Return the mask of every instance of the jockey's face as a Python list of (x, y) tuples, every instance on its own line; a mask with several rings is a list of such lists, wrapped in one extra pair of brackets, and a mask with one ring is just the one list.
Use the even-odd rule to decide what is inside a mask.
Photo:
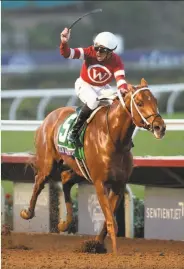
[(112, 52), (106, 48), (102, 46), (94, 46), (94, 48), (96, 52), (96, 57), (99, 62), (106, 60), (104, 59), (109, 59), (110, 55), (111, 57)]

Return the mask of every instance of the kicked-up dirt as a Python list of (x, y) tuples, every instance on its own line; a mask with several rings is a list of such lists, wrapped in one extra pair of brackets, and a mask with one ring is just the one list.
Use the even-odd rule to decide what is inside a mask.
[(112, 255), (111, 242), (108, 236), (106, 240), (107, 254), (90, 254), (81, 252), (81, 245), (84, 240), (94, 239), (93, 237), (85, 236), (64, 235), (54, 234), (12, 233), (8, 235), (4, 235), (1, 237), (2, 249), (1, 261), (2, 269), (79, 269), (106, 269), (139, 269), (137, 268), (146, 269), (184, 269), (184, 242), (180, 241), (170, 241), (156, 240), (136, 239), (118, 238), (118, 255)]

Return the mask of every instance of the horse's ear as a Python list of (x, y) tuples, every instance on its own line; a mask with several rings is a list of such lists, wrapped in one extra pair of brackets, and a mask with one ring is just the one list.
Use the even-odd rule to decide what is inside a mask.
[(141, 80), (141, 86), (145, 87), (149, 85), (148, 84), (147, 81), (143, 78)]

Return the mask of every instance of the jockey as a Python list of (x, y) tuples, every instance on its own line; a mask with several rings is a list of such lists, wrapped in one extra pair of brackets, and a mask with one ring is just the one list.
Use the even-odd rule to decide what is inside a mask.
[(75, 85), (75, 91), (80, 100), (84, 103), (84, 105), (79, 113), (77, 120), (70, 133), (69, 132), (68, 140), (72, 143), (76, 143), (79, 135), (79, 130), (90, 115), (93, 110), (96, 109), (99, 104), (97, 97), (101, 95), (104, 90), (111, 88), (109, 84), (115, 77), (117, 87), (123, 94), (127, 93), (127, 84), (125, 78), (124, 64), (119, 56), (113, 52), (117, 47), (117, 40), (115, 35), (109, 32), (102, 32), (97, 35), (94, 40), (94, 44), (86, 48), (70, 48), (68, 43), (70, 36), (70, 30), (66, 27), (60, 34), (61, 41), (60, 48), (60, 53), (63, 57), (71, 59), (79, 59), (83, 60), (82, 67), (80, 73), (80, 77), (76, 80)]

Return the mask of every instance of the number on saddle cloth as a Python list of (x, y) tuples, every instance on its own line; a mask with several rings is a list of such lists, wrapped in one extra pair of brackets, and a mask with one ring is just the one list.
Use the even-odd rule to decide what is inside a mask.
[[(70, 130), (72, 129), (75, 122), (78, 114), (80, 110), (80, 108), (77, 108), (75, 113), (70, 114), (59, 128), (57, 143), (58, 143), (58, 149), (60, 153), (68, 155), (73, 156), (81, 160), (82, 159), (84, 159), (84, 152), (83, 147), (77, 148), (76, 147), (75, 145), (68, 141), (67, 137)], [(84, 127), (80, 135), (80, 139), (83, 145), (84, 134), (86, 128)]]

